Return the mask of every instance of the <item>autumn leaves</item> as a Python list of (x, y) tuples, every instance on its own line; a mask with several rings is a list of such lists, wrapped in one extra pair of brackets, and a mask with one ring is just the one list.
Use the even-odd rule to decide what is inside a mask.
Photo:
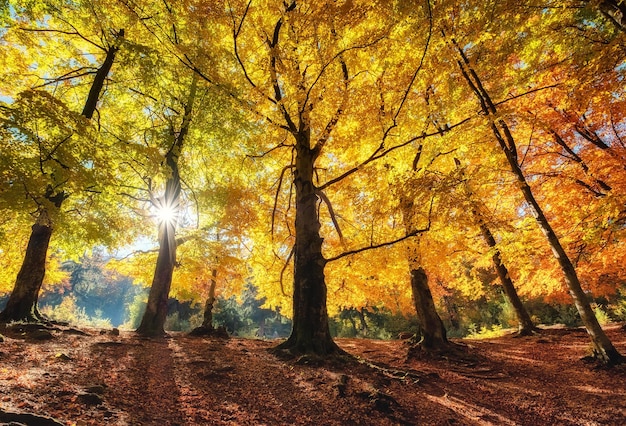
[[(600, 274), (623, 278), (622, 265), (605, 259), (623, 258), (624, 175), (623, 34), (607, 2), (564, 8), (562, 1), (550, 1), (542, 8), (510, 1), (461, 3), (456, 1), (390, 2), (230, 2), (224, 10), (209, 2), (78, 2), (62, 14), (52, 5), (44, 11), (19, 7), (2, 39), (12, 53), (1, 84), (10, 99), (3, 104), (3, 139), (25, 142), (32, 154), (12, 152), (3, 158), (3, 166), (48, 156), (52, 165), (64, 164), (62, 136), (23, 126), (11, 131), (10, 112), (16, 112), (18, 95), (38, 85), (55, 102), (63, 103), (68, 111), (79, 111), (80, 99), (96, 107), (84, 132), (98, 136), (91, 176), (104, 168), (96, 185), (72, 185), (72, 198), (91, 200), (96, 233), (98, 218), (112, 225), (105, 242), (113, 247), (150, 232), (140, 216), (119, 221), (112, 214), (116, 208), (138, 212), (176, 186), (175, 197), (185, 197), (196, 218), (170, 238), (180, 243), (172, 279), (174, 291), (199, 296), (212, 280), (233, 276), (239, 284), (250, 275), (271, 304), (293, 307), (294, 331), (284, 350), (325, 354), (336, 351), (328, 330), (328, 314), (342, 306), (386, 306), (393, 309), (410, 308), (410, 250), (419, 241), (421, 266), (431, 278), (435, 300), (451, 289), (473, 293), (480, 268), (491, 268), (495, 253), (522, 294), (561, 294), (566, 283), (591, 334), (598, 357), (609, 363), (617, 359), (588, 307), (588, 290), (595, 289)], [(104, 75), (97, 102), (86, 87)], [(3, 182), (3, 209), (11, 210), (7, 196), (18, 188)], [(141, 260), (143, 270), (135, 275), (145, 283), (154, 278)], [(18, 88), (9, 86), (8, 75), (20, 75)], [(28, 197), (35, 191), (30, 183), (20, 182)], [(494, 244), (484, 245), (485, 228)], [(21, 48), (31, 59), (17, 55)]]

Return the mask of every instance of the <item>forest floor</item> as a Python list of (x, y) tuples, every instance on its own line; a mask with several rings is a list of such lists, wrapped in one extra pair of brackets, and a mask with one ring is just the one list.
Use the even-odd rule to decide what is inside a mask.
[[(341, 347), (359, 359), (369, 361), (312, 365), (304, 361), (283, 361), (268, 352), (278, 341), (189, 337), (178, 332), (161, 339), (142, 339), (129, 332), (99, 334), (99, 330), (61, 327), (50, 332), (32, 332), (0, 329), (5, 338), (0, 345), (0, 424), (55, 425), (417, 425), (626, 425), (626, 365), (610, 369), (599, 368), (581, 358), (589, 354), (589, 338), (583, 329), (550, 328), (535, 336), (516, 338), (512, 336), (491, 339), (458, 341), (471, 356), (464, 361), (451, 359), (406, 360), (408, 344), (403, 341), (384, 341), (364, 339), (337, 339)], [(626, 331), (612, 325), (606, 331), (622, 355), (626, 353)]]

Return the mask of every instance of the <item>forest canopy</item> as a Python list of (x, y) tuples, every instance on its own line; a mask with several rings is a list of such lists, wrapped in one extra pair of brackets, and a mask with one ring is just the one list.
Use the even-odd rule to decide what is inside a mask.
[[(414, 271), (424, 271), (436, 307), (450, 329), (463, 316), (466, 324), (504, 324), (507, 288), (498, 278), (508, 277), (536, 320), (563, 320), (567, 315), (545, 315), (545, 303), (565, 313), (573, 303), (587, 328), (595, 329), (592, 309), (625, 321), (626, 199), (625, 6), (617, 0), (473, 1), (432, 0), (328, 1), (148, 1), (138, 0), (32, 1), (8, 0), (0, 6), (0, 288), (16, 300), (17, 283), (30, 281), (28, 295), (70, 288), (72, 271), (98, 254), (101, 281), (126, 275), (138, 286), (152, 287), (146, 308), (156, 316), (141, 323), (143, 333), (158, 333), (165, 320), (158, 308), (170, 297), (202, 303), (217, 294), (224, 301), (254, 289), (265, 308), (293, 319), (294, 332), (286, 345), (293, 351), (333, 352), (331, 342), (311, 344), (311, 336), (329, 328), (328, 315), (353, 322), (380, 312), (407, 316), (415, 313)], [(8, 301), (20, 318), (38, 318), (36, 295), (31, 305)], [(596, 352), (606, 352), (606, 342), (594, 342)]]

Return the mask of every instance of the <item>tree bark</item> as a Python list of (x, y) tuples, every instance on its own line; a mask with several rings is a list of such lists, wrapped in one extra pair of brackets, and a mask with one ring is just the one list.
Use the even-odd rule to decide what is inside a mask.
[(49, 243), (53, 230), (46, 211), (42, 210), (38, 219), (33, 226), (22, 265), (17, 277), (14, 287), (5, 308), (0, 315), (0, 321), (6, 322), (15, 321), (37, 322), (42, 319), (37, 309), (37, 300), (45, 274), (45, 268)]
[(532, 335), (537, 328), (534, 324), (529, 314), (521, 300), (511, 279), (507, 268), (502, 261), (501, 254), (498, 248), (494, 237), (487, 225), (481, 220), (480, 225), (481, 232), (487, 244), (493, 251), (492, 260), (505, 293), (515, 312), (518, 320), (518, 334), (523, 336), (526, 335)]
[[(537, 328), (533, 323), (528, 312), (520, 299), (509, 273), (508, 269), (502, 260), (502, 257), (494, 236), (480, 212), (477, 204), (473, 198), (473, 193), (467, 181), (465, 182), (465, 195), (470, 203), (472, 215), (477, 222), (484, 240), (488, 246), (493, 251), (492, 260), (495, 268), (507, 298), (513, 307), (519, 323), (518, 332), (519, 335), (531, 335)], [(464, 181), (465, 176), (459, 160), (455, 158), (455, 163)]]
[[(432, 295), (429, 287), (427, 274), (420, 264), (419, 255), (419, 247), (412, 247), (407, 250), (410, 272), (410, 277), (412, 296), (417, 315), (420, 330), (421, 339), (418, 345), (421, 349), (430, 350), (442, 350), (449, 346), (446, 334), (446, 330), (443, 322), (437, 312)], [(404, 225), (408, 233), (414, 227), (415, 205), (414, 200), (401, 193), (400, 198), (400, 203)]]
[[(104, 61), (100, 68), (97, 71), (85, 104), (82, 113), (87, 119), (91, 119), (96, 109), (98, 100), (106, 79), (113, 65), (116, 54), (119, 48), (116, 42), (116, 45), (109, 47)], [(118, 31), (116, 37), (116, 41), (119, 42), (124, 36), (124, 28)]]
[(320, 235), (320, 224), (317, 213), (318, 198), (313, 180), (314, 163), (316, 158), (316, 152), (310, 148), (310, 130), (302, 129), (296, 135), (296, 158), (294, 174), (294, 183), (296, 190), (296, 207), (294, 265), (293, 324), (291, 336), (276, 349), (285, 350), (294, 354), (308, 354), (324, 356), (342, 352), (333, 340), (330, 334), (326, 300), (327, 294), (324, 272), (326, 262), (322, 254), (322, 239)]
[(215, 292), (217, 281), (216, 279), (217, 275), (217, 269), (212, 269), (212, 276), (208, 295), (204, 307), (202, 327), (208, 330), (213, 330), (212, 313), (215, 300)]
[[(37, 308), (38, 297), (44, 280), (49, 243), (53, 232), (53, 225), (48, 210), (43, 206), (39, 211), (37, 221), (33, 226), (24, 258), (10, 297), (5, 308), (0, 314), (0, 321), (22, 321), (37, 322), (43, 319)], [(88, 119), (92, 118), (98, 99), (106, 78), (112, 66), (119, 47), (111, 46), (108, 50), (102, 66), (98, 69), (82, 112), (82, 115)], [(60, 210), (62, 203), (69, 196), (63, 191), (54, 193), (49, 187), (45, 195), (46, 199), (52, 203), (55, 209)], [(119, 37), (123, 37), (124, 30), (119, 30)]]
[(451, 41), (457, 50), (461, 59), (458, 64), (466, 81), (480, 102), (483, 113), (490, 118), (490, 126), (495, 137), (508, 162), (511, 171), (516, 178), (524, 198), (529, 205), (538, 225), (546, 237), (554, 255), (561, 268), (571, 296), (592, 342), (594, 357), (600, 362), (607, 365), (617, 364), (623, 362), (623, 357), (615, 348), (601, 327), (590, 305), (587, 294), (583, 290), (575, 269), (571, 261), (534, 196), (532, 191), (519, 164), (516, 144), (513, 136), (505, 121), (497, 116), (497, 109), (462, 49), (458, 45), (454, 39)]
[(449, 343), (447, 339), (445, 327), (441, 319), (436, 310), (432, 295), (428, 283), (428, 278), (424, 269), (420, 267), (411, 267), (411, 283), (412, 295), (421, 331), (421, 341), (418, 343), (421, 348), (428, 350), (438, 350), (445, 349)]
[(136, 331), (140, 335), (148, 337), (152, 337), (165, 335), (164, 325), (167, 316), (169, 295), (175, 263), (176, 249), (176, 244), (174, 236), (174, 227), (169, 224), (164, 224), (159, 237), (159, 251), (153, 279), (151, 286), (147, 305), (140, 325)]
[[(151, 337), (161, 336), (165, 334), (164, 327), (168, 311), (167, 304), (172, 281), (173, 272), (176, 265), (176, 225), (177, 217), (172, 220), (159, 224), (159, 251), (155, 271), (150, 289), (148, 301), (141, 323), (136, 332), (142, 336)], [(167, 180), (164, 195), (160, 198), (158, 207), (165, 208), (178, 212), (180, 202), (181, 186), (181, 180), (179, 172), (178, 162), (191, 122), (191, 115), (197, 87), (197, 76), (194, 72), (188, 98), (184, 108), (184, 112), (180, 130), (174, 138), (173, 144), (165, 156), (165, 162), (172, 173)], [(172, 130), (172, 136), (176, 133)]]
[(615, 348), (601, 327), (589, 303), (589, 297), (583, 290), (575, 269), (572, 263), (535, 198), (530, 187), (527, 183), (519, 166), (516, 161), (511, 167), (519, 182), (525, 199), (531, 207), (535, 218), (540, 228), (546, 237), (553, 252), (563, 272), (568, 289), (583, 323), (584, 324), (592, 342), (594, 357), (603, 364), (612, 365), (623, 362), (623, 357)]

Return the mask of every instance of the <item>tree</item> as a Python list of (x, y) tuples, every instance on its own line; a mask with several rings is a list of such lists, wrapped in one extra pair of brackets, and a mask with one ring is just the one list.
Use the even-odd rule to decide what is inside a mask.
[(530, 335), (537, 330), (528, 312), (524, 306), (518, 294), (507, 267), (503, 262), (502, 256), (493, 233), (488, 225), (486, 220), (481, 213), (481, 209), (479, 203), (474, 200), (474, 196), (471, 190), (470, 183), (466, 177), (458, 159), (455, 158), (455, 163), (460, 174), (461, 180), (465, 181), (464, 185), (464, 194), (470, 207), (470, 212), (479, 227), (484, 240), (492, 252), (492, 260), (505, 294), (507, 298), (513, 307), (518, 320), (518, 335)]
[[(277, 216), (290, 217), (293, 204), (294, 226), (287, 225), (288, 239), (293, 242), (293, 251), (285, 250), (288, 260), (293, 258), (293, 328), (291, 336), (277, 349), (300, 354), (330, 355), (340, 351), (329, 335), (325, 267), (332, 262), (368, 250), (386, 247), (424, 231), (413, 230), (395, 239), (382, 242), (371, 241), (367, 246), (345, 251), (337, 255), (323, 255), (322, 229), (330, 222), (342, 241), (341, 230), (328, 193), (349, 187), (349, 181), (357, 171), (396, 150), (438, 133), (415, 135), (415, 127), (408, 126), (394, 133), (422, 63), (419, 57), (407, 64), (400, 56), (393, 56), (394, 38), (421, 39), (424, 35), (415, 36), (413, 32), (422, 16), (404, 22), (399, 18), (409, 16), (399, 9), (389, 15), (386, 4), (376, 5), (351, 3), (342, 6), (324, 3), (313, 7), (295, 2), (284, 5), (277, 11), (271, 3), (263, 9), (249, 3), (233, 21), (232, 27), (236, 57), (256, 108), (254, 112), (274, 126), (273, 132), (281, 142), (267, 150), (263, 156), (278, 155), (274, 151), (289, 148), (288, 165), (281, 170), (276, 192), (272, 224), (278, 224)], [(244, 49), (259, 44), (250, 34), (250, 22), (256, 25), (256, 34), (271, 34), (263, 41), (266, 51)], [(396, 91), (382, 94), (381, 99), (372, 98), (372, 93), (382, 92), (383, 81), (391, 83)], [(286, 213), (279, 212), (276, 203), (282, 196), (288, 206)], [(328, 213), (321, 222), (319, 211), (322, 205)], [(282, 185), (288, 173), (292, 176), (291, 185)], [(277, 18), (266, 12), (276, 10)], [(320, 171), (328, 178), (321, 182)], [(397, 137), (401, 142), (391, 143)]]
[[(21, 139), (38, 158), (41, 175), (36, 178), (43, 187), (31, 187), (32, 181), (24, 180), (13, 185), (24, 185), (29, 197), (36, 205), (36, 219), (33, 225), (21, 268), (17, 276), (13, 290), (5, 308), (0, 315), (1, 321), (39, 321), (43, 319), (37, 309), (37, 301), (44, 277), (49, 244), (53, 232), (55, 219), (61, 212), (61, 208), (71, 193), (71, 186), (67, 185), (68, 180), (77, 176), (73, 172), (73, 168), (91, 168), (88, 158), (77, 158), (72, 151), (77, 149), (76, 143), (85, 143), (86, 139), (80, 140), (88, 130), (87, 120), (92, 118), (96, 110), (98, 99), (124, 37), (124, 29), (102, 39), (103, 45), (91, 42), (104, 53), (104, 59), (97, 69), (81, 114), (83, 119), (73, 117), (62, 102), (43, 91), (23, 92), (15, 103), (3, 107), (3, 126), (14, 134), (20, 134)], [(56, 132), (46, 133), (38, 131), (37, 120), (55, 128)], [(42, 30), (53, 32), (62, 31), (50, 28)], [(29, 178), (19, 173), (19, 177)], [(81, 35), (75, 30), (72, 34)]]
[(594, 356), (601, 362), (607, 364), (616, 364), (622, 362), (622, 356), (615, 348), (602, 329), (589, 303), (587, 296), (582, 288), (574, 267), (533, 193), (520, 166), (516, 144), (512, 133), (505, 121), (497, 116), (497, 108), (489, 95), (462, 48), (461, 49), (454, 38), (450, 40), (460, 58), (458, 64), (467, 83), (479, 101), (484, 115), (490, 119), (489, 125), (502, 151), (505, 155), (511, 170), (518, 181), (520, 189), (533, 214), (539, 226), (546, 237), (553, 252), (560, 265), (573, 300), (590, 336), (594, 349)]
[(155, 205), (159, 219), (159, 249), (154, 276), (150, 290), (147, 306), (137, 333), (147, 336), (156, 336), (165, 334), (164, 327), (167, 314), (167, 305), (173, 272), (176, 262), (176, 224), (180, 210), (181, 180), (179, 170), (178, 160), (182, 152), (191, 123), (193, 106), (196, 97), (197, 83), (197, 76), (193, 76), (187, 100), (183, 105), (183, 115), (179, 129), (170, 128), (170, 134), (173, 140), (165, 155), (165, 163), (169, 173), (163, 194), (154, 200)]

